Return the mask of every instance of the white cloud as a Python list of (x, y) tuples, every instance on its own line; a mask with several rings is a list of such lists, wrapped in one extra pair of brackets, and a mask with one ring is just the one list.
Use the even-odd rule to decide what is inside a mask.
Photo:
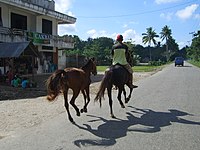
[(140, 23), (135, 21), (131, 21), (127, 23), (123, 23), (125, 24), (121, 27), (126, 28), (128, 28), (130, 24), (131, 25), (135, 25)]
[(70, 16), (75, 17), (75, 15), (70, 11), (69, 10), (66, 14)]
[[(70, 16), (75, 17), (75, 15), (70, 11), (68, 10), (71, 8), (72, 4), (74, 1), (75, 0), (54, 0), (55, 2), (55, 10), (62, 13), (66, 14)], [(77, 31), (76, 26), (76, 24), (65, 24), (63, 25), (59, 25), (58, 28), (58, 35), (65, 35), (73, 33)]]
[(88, 36), (92, 38), (105, 37), (111, 38), (115, 40), (117, 35), (120, 34), (122, 34), (124, 38), (124, 41), (130, 41), (130, 39), (136, 44), (142, 44), (142, 37), (138, 34), (137, 34), (135, 30), (131, 29), (129, 29), (121, 33), (109, 33), (106, 31), (105, 30), (97, 31), (94, 29), (90, 29), (92, 30), (87, 31)]
[(55, 10), (59, 12), (66, 13), (67, 13), (72, 4), (74, 0), (55, 0)]
[(124, 23), (123, 28), (127, 28), (128, 26), (129, 25), (125, 24)]
[(136, 31), (132, 29), (127, 29), (129, 30), (124, 31), (122, 34), (124, 38), (124, 40), (134, 39), (132, 38), (135, 37), (136, 33)]
[(104, 37), (108, 37), (114, 39), (112, 38), (116, 38), (114, 37), (118, 34), (114, 33), (111, 34), (104, 30), (97, 31), (94, 29), (92, 29), (86, 32), (88, 35), (88, 37), (93, 38)]
[(98, 34), (96, 30), (94, 29), (92, 29), (86, 32), (87, 33), (89, 37), (94, 38), (98, 37)]
[(138, 34), (137, 34), (135, 30), (131, 29), (127, 29), (129, 30), (125, 30), (124, 32), (120, 33), (113, 33), (111, 39), (112, 37), (115, 41), (117, 35), (120, 34), (122, 34), (124, 38), (124, 41), (130, 41), (130, 40), (135, 44), (142, 44), (142, 37)]
[(155, 3), (160, 4), (172, 3), (180, 1), (181, 0), (155, 0)]
[(170, 21), (172, 19), (173, 13), (168, 13), (164, 14), (166, 13), (162, 13), (161, 12), (160, 17), (166, 19), (168, 21)]
[(179, 48), (180, 49), (181, 49), (187, 45), (187, 43), (185, 42), (178, 42)]
[(181, 19), (186, 20), (184, 19), (189, 19), (193, 14), (198, 7), (200, 5), (196, 4), (191, 4), (193, 5), (188, 6), (184, 9), (180, 10), (176, 12), (176, 16), (180, 18)]
[(77, 24), (67, 24), (63, 25), (59, 25), (58, 28), (58, 35), (62, 35), (60, 36), (70, 34), (76, 32), (77, 32), (76, 25)]
[(194, 18), (196, 19), (200, 19), (200, 14), (195, 14)]
[(138, 34), (137, 34), (135, 30), (131, 29), (127, 29), (129, 30), (124, 31), (122, 34), (124, 38), (124, 41), (129, 41), (130, 39), (136, 44), (142, 44), (142, 37)]

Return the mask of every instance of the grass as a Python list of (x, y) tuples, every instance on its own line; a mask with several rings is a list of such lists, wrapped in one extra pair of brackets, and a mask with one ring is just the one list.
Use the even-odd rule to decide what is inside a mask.
[[(162, 67), (163, 66), (154, 66), (142, 65), (140, 66), (134, 66), (133, 69), (134, 72), (149, 72), (153, 71)], [(97, 66), (97, 71), (100, 72), (104, 72), (109, 66)]]
[(191, 60), (188, 62), (200, 68), (200, 61), (193, 61)]
[(100, 72), (104, 72), (109, 66), (97, 66), (97, 71)]
[(151, 66), (145, 65), (143, 66), (134, 66), (133, 69), (134, 72), (151, 72), (157, 69), (161, 68), (161, 66)]

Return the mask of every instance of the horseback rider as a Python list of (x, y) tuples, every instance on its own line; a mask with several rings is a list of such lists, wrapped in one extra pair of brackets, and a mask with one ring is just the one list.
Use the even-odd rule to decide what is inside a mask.
[(126, 45), (122, 42), (123, 40), (123, 36), (121, 35), (117, 35), (117, 43), (113, 45), (111, 53), (112, 55), (113, 60), (112, 65), (120, 64), (121, 65), (129, 72), (129, 87), (132, 88), (136, 88), (139, 86), (133, 85), (133, 72), (132, 68), (128, 62), (127, 63), (128, 50), (128, 46)]

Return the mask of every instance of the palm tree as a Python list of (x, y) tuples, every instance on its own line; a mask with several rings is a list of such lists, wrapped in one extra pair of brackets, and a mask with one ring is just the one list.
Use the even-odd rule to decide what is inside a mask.
[(169, 61), (169, 53), (170, 53), (168, 49), (168, 41), (171, 37), (172, 32), (170, 28), (166, 25), (162, 28), (161, 34), (160, 32), (161, 36), (161, 37), (162, 42), (165, 38), (166, 44), (166, 50), (167, 56), (166, 54), (167, 58), (167, 61)]
[(154, 45), (156, 45), (156, 41), (155, 38), (160, 36), (156, 34), (155, 29), (154, 31), (152, 27), (146, 28), (146, 31), (147, 29), (146, 33), (142, 33), (143, 36), (142, 41), (144, 44), (147, 44), (148, 42), (148, 46), (150, 55), (150, 62), (151, 60), (151, 52), (150, 45), (151, 47), (151, 43), (152, 41)]

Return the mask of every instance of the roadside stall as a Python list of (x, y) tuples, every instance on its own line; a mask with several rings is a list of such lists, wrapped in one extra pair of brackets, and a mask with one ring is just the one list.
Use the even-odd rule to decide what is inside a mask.
[(5, 82), (5, 78), (9, 81), (7, 82), (11, 82), (11, 78), (13, 78), (15, 74), (17, 74), (21, 76), (24, 76), (32, 74), (32, 79), (34, 82), (34, 75), (36, 71), (35, 70), (37, 66), (37, 58), (39, 58), (39, 53), (37, 49), (32, 42), (26, 41), (28, 42), (1, 43), (0, 44), (0, 67), (1, 71), (0, 79), (1, 77), (3, 82), (4, 80)]

